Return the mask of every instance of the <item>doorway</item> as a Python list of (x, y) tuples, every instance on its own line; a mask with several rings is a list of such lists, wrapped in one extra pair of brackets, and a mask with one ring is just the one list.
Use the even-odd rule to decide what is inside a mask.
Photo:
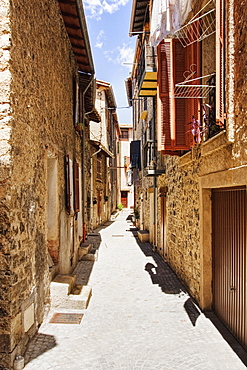
[(235, 188), (224, 188), (212, 190), (212, 231), (213, 253), (213, 306), (216, 313), (220, 318), (229, 328), (240, 342), (247, 348), (247, 278), (246, 227), (246, 187), (237, 187)]
[(124, 208), (128, 208), (128, 192), (126, 191), (121, 191), (121, 202)]

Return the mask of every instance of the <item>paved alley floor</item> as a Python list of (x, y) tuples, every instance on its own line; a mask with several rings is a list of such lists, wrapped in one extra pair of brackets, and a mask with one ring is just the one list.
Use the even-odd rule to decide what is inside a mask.
[(157, 253), (153, 252), (149, 243), (140, 243), (131, 230), (133, 226), (127, 218), (130, 212), (124, 209), (114, 222), (108, 222), (95, 237), (101, 239), (97, 261), (93, 262), (80, 261), (76, 269), (79, 283), (84, 283), (89, 278), (88, 285), (92, 286), (92, 297), (87, 309), (81, 312), (84, 314), (80, 324), (59, 324), (49, 323), (52, 311), (40, 328), (39, 332), (30, 344), (26, 353), (25, 360), (30, 362), (25, 365), (25, 370), (61, 369), (66, 370), (111, 369), (180, 370), (193, 369), (204, 370), (229, 369), (234, 370), (247, 368), (243, 363), (216, 328), (212, 321), (199, 311), (179, 280)]

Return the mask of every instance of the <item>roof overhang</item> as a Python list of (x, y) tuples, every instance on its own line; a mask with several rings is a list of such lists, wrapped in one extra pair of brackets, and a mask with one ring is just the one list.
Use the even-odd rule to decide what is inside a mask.
[(144, 31), (144, 26), (146, 19), (148, 15), (148, 8), (149, 0), (133, 0), (130, 27), (129, 35), (132, 36), (136, 34), (141, 33)]
[(127, 94), (128, 103), (131, 108), (132, 105), (133, 92), (132, 85), (132, 78), (130, 77), (128, 77), (125, 81), (126, 92)]
[(104, 90), (106, 95), (108, 106), (109, 108), (116, 109), (117, 107), (117, 106), (114, 94), (113, 89), (110, 83), (104, 81), (98, 80), (96, 80), (96, 88), (100, 88)]
[(93, 144), (93, 145), (97, 147), (103, 151), (106, 156), (111, 158), (115, 158), (114, 154), (98, 141), (92, 140), (89, 141)]
[(92, 76), (85, 73), (79, 72), (79, 84), (83, 92), (84, 90), (85, 92), (85, 112), (89, 119), (95, 122), (101, 122), (101, 118), (99, 113), (98, 112), (95, 107), (95, 103), (96, 85), (96, 80), (93, 78), (92, 80)]
[(67, 32), (78, 66), (79, 70), (86, 73), (94, 74), (94, 68), (92, 56), (88, 34), (85, 16), (81, 0), (58, 0), (60, 6), (61, 12)]

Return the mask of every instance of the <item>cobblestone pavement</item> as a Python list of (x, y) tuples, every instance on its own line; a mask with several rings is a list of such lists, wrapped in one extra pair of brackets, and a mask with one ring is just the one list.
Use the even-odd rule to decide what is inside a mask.
[[(108, 222), (101, 230), (99, 234), (95, 233), (89, 237), (99, 249), (98, 262), (79, 262), (76, 271), (79, 283), (87, 283), (93, 288), (93, 294), (88, 308), (83, 311), (84, 315), (80, 325), (72, 324), (55, 324), (49, 323), (52, 311), (40, 328), (39, 332), (29, 346), (25, 357), (26, 363), (25, 370), (61, 369), (66, 370), (111, 369), (180, 370), (193, 369), (204, 370), (229, 369), (234, 370), (247, 368), (217, 329), (210, 319), (200, 312), (176, 276), (159, 256), (153, 251), (148, 243), (140, 243), (131, 230), (134, 226), (127, 220), (129, 212), (125, 209), (114, 222)], [(242, 355), (247, 354), (242, 349)]]

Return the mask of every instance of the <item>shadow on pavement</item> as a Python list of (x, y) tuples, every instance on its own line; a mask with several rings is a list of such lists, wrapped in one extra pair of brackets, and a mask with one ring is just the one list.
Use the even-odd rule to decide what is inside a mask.
[[(137, 235), (138, 229), (134, 227), (130, 227), (129, 231), (131, 231), (136, 238), (136, 241), (143, 253), (148, 257), (152, 257), (155, 264), (148, 262), (145, 267), (145, 269), (149, 274), (153, 284), (157, 284), (165, 294), (188, 294), (186, 289), (180, 280), (174, 272), (158, 253), (159, 252), (153, 251), (152, 247), (150, 243), (145, 243), (140, 241)], [(201, 314), (196, 305), (190, 296), (184, 304), (184, 308), (193, 326), (195, 327), (197, 319)]]
[[(83, 260), (78, 263), (73, 272), (73, 274), (77, 275), (77, 279), (76, 283), (82, 285), (87, 285), (90, 278), (91, 274), (95, 261), (94, 259), (86, 259), (88, 260)], [(90, 252), (90, 254), (98, 255), (97, 254), (101, 244), (102, 239), (101, 236), (100, 231), (110, 226), (114, 221), (106, 221), (105, 223), (99, 226), (92, 231), (93, 232), (88, 233), (86, 243), (92, 245)]]
[(197, 319), (200, 315), (200, 311), (198, 310), (191, 297), (189, 298), (188, 298), (184, 304), (184, 308), (188, 315), (193, 326), (196, 326), (196, 323)]
[(55, 347), (57, 344), (54, 336), (40, 333), (38, 333), (32, 340), (27, 347), (24, 357), (25, 359), (25, 365), (45, 352), (46, 352)]
[(224, 324), (217, 316), (213, 311), (206, 311), (208, 312), (204, 312), (205, 317), (209, 319), (219, 332), (222, 336), (224, 339), (229, 345), (240, 359), (247, 368), (247, 352), (244, 348), (237, 340), (230, 331)]
[[(137, 234), (138, 228), (131, 225), (128, 231), (132, 232), (134, 237), (136, 237), (136, 242), (146, 257), (152, 257), (156, 266), (152, 263), (148, 262), (145, 267), (145, 269), (149, 274), (153, 284), (158, 284), (163, 292), (167, 294), (188, 294), (187, 290), (175, 273), (157, 252), (153, 250), (151, 244), (140, 242)], [(241, 344), (237, 340), (229, 330), (216, 315), (213, 311), (208, 312), (203, 312), (204, 316), (209, 319), (239, 358), (246, 367), (247, 365), (247, 352)], [(196, 321), (201, 314), (200, 310), (192, 297), (189, 297), (184, 304), (184, 308), (193, 326), (196, 326)]]

